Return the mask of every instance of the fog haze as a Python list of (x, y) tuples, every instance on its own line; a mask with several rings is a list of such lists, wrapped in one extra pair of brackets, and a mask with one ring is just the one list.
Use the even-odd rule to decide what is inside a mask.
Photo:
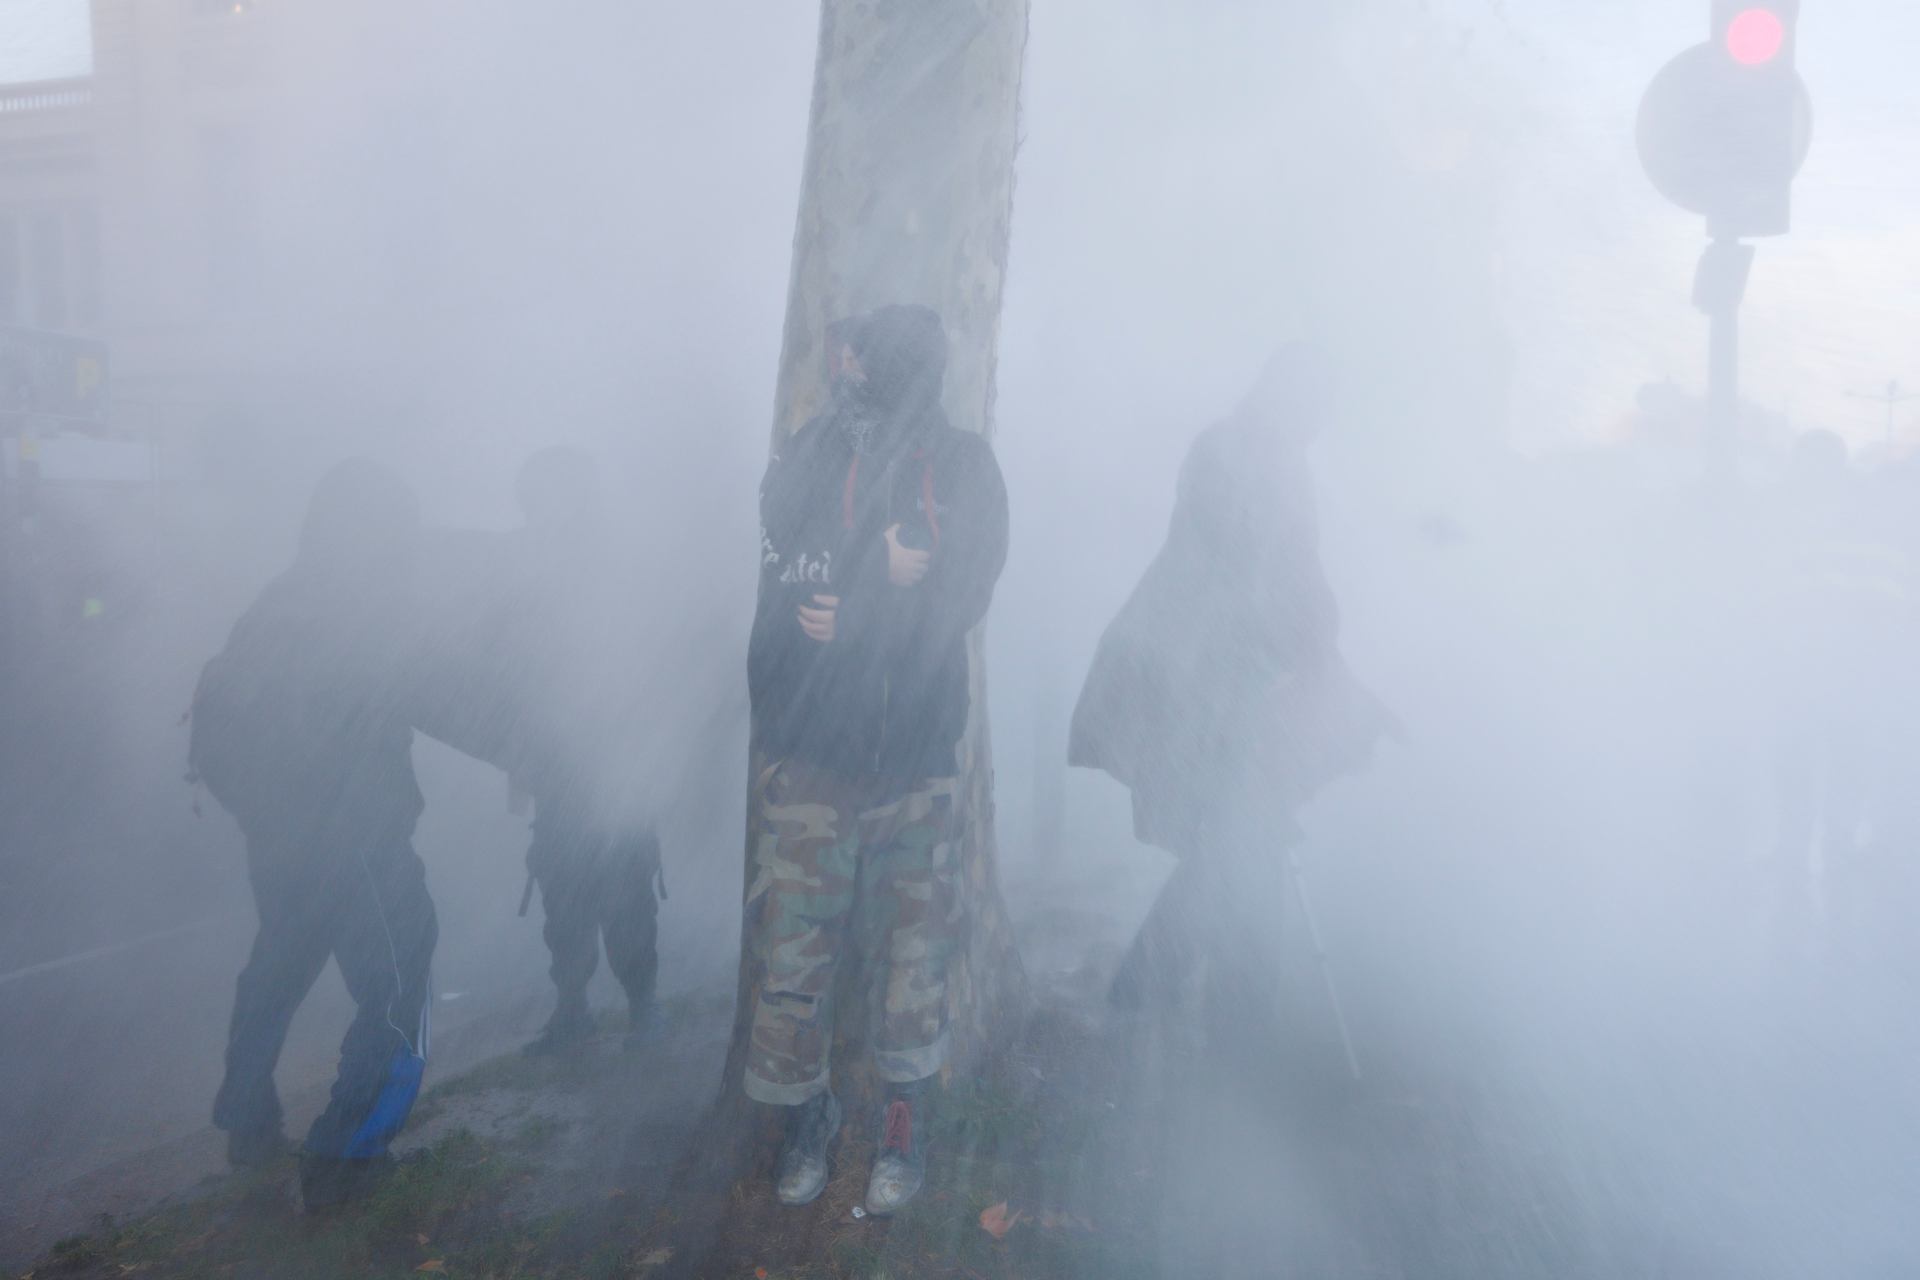
[[(992, 436), (1012, 508), (1012, 551), (986, 627), (1002, 888), (1037, 991), (1052, 999), (1102, 986), (1174, 861), (1135, 840), (1126, 789), (1065, 762), (1067, 720), (1100, 636), (1165, 538), (1181, 461), (1197, 432), (1232, 412), (1281, 342), (1315, 338), (1337, 366), (1342, 408), (1311, 453), (1343, 654), (1405, 730), (1302, 812), (1304, 864), (1389, 1149), (1401, 1116), (1425, 1153), (1472, 1129), (1477, 1146), (1405, 1178), (1459, 1189), (1445, 1221), (1405, 1227), (1465, 1275), (1898, 1275), (1915, 1266), (1920, 1100), (1913, 1081), (1915, 676), (1904, 660), (1861, 660), (1857, 697), (1901, 712), (1868, 765), (1872, 886), (1851, 918), (1816, 891), (1820, 935), (1780, 961), (1769, 922), (1826, 864), (1814, 855), (1773, 876), (1781, 691), (1806, 674), (1778, 658), (1779, 550), (1795, 435), (1825, 428), (1851, 447), (1850, 479), (1912, 556), (1916, 408), (1858, 398), (1919, 381), (1920, 185), (1914, 175), (1920, 9), (1892, 2), (1802, 5), (1797, 54), (1816, 121), (1788, 236), (1760, 241), (1745, 309), (1738, 483), (1708, 483), (1706, 320), (1688, 302), (1702, 221), (1665, 204), (1640, 172), (1632, 137), (1639, 92), (1667, 57), (1707, 36), (1706, 4), (1056, 2), (1033, 7)], [(593, 451), (616, 534), (644, 579), (635, 595), (657, 734), (638, 790), (659, 816), (669, 894), (660, 914), (663, 995), (727, 1003), (737, 957), (757, 497), (774, 405), (819, 25), (816, 5), (713, 0), (698, 5), (250, 4), (270, 39), (143, 61), (127, 52), (143, 20), (119, 3), (120, 44), (87, 37), (87, 5), (0, 0), (0, 83), (118, 72), (162, 99), (230, 74), (241, 117), (121, 126), (98, 143), (102, 297), (95, 323), (43, 326), (21, 301), (0, 323), (94, 332), (113, 345), (115, 437), (135, 478), (102, 483), (99, 442), (46, 433), (38, 551), (16, 540), (10, 587), (52, 619), (68, 598), (104, 598), (106, 617), (77, 644), (15, 628), (0, 878), (0, 1059), (0, 1258), (22, 1264), (97, 1212), (130, 1213), (219, 1166), (205, 1135), (228, 998), (253, 925), (238, 830), (182, 781), (193, 681), (249, 600), (288, 562), (314, 481), (341, 457), (373, 455), (413, 483), (430, 528), (511, 529), (521, 459), (556, 443)], [(503, 1054), (538, 1026), (549, 992), (537, 919), (517, 918), (527, 834), (499, 772), (422, 736), (413, 751), (428, 805), (415, 838), (440, 915), (434, 982), (450, 1065)], [(1172, 1201), (1158, 1265), (1285, 1246), (1259, 1206), (1284, 1198), (1319, 1227), (1326, 1150), (1253, 1142), (1206, 1165), (1230, 1190)], [(298, 1019), (281, 1074), (289, 1099), (326, 1081), (347, 1002), (330, 976)], [(1282, 926), (1300, 1055), (1334, 1054), (1316, 962), (1293, 916)], [(40, 203), (0, 184), (0, 215)], [(1203, 1138), (1234, 1125), (1194, 1103)]]

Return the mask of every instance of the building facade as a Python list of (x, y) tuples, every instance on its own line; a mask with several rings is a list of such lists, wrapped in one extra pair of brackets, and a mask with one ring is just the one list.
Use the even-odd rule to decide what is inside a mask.
[(95, 332), (101, 323), (98, 164), (91, 79), (81, 78), (0, 87), (0, 324), (65, 332)]

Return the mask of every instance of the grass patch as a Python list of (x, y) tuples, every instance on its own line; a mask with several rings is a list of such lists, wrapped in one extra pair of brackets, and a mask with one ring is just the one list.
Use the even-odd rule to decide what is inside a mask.
[[(804, 1210), (776, 1205), (770, 1187), (771, 1146), (754, 1173), (715, 1191), (714, 1205), (677, 1183), (664, 1189), (664, 1204), (646, 1203), (617, 1189), (570, 1186), (568, 1120), (519, 1106), (604, 1091), (610, 1061), (600, 1054), (499, 1058), (428, 1092), (416, 1117), (471, 1094), (499, 1093), (504, 1123), (451, 1131), (399, 1165), (368, 1199), (332, 1215), (307, 1215), (299, 1209), (294, 1162), (219, 1180), (194, 1200), (61, 1242), (33, 1271), (34, 1279), (104, 1280), (134, 1275), (164, 1280), (395, 1280), (437, 1274), (482, 1280), (631, 1280), (671, 1276), (779, 1277), (783, 1280), (999, 1280), (1130, 1280), (1155, 1274), (1146, 1216), (1110, 1199), (1114, 1124), (1096, 1045), (1067, 1043), (1048, 1047), (1046, 1073), (1023, 1064), (976, 1081), (955, 1081), (931, 1101), (929, 1186), (914, 1205), (894, 1219), (855, 1218), (872, 1157), (873, 1115), (850, 1115), (827, 1195)], [(1015, 1224), (999, 1236), (982, 1227), (981, 1212), (1004, 1202)], [(442, 1110), (443, 1122), (462, 1119), (458, 1106)], [(675, 1149), (661, 1148), (662, 1163), (678, 1158)]]
[(500, 1221), (498, 1207), (526, 1166), (493, 1145), (464, 1132), (454, 1134), (399, 1165), (369, 1198), (345, 1211), (311, 1216), (298, 1211), (293, 1161), (226, 1181), (212, 1194), (128, 1223), (60, 1242), (31, 1274), (38, 1280), (52, 1276), (99, 1277), (136, 1275), (191, 1280), (270, 1275), (276, 1280), (337, 1280), (344, 1276), (395, 1277), (418, 1275), (420, 1265), (438, 1260), (446, 1271), (466, 1275), (516, 1275), (504, 1270), (470, 1270), (459, 1263), (469, 1241), (491, 1243), (493, 1234), (514, 1234), (519, 1224)]
[(821, 1199), (801, 1210), (776, 1204), (770, 1184), (771, 1149), (761, 1152), (761, 1167), (732, 1186), (695, 1275), (793, 1277), (826, 1280), (1140, 1280), (1162, 1274), (1152, 1235), (1152, 1213), (1116, 1198), (1117, 1142), (1129, 1121), (1109, 1106), (1111, 1063), (1091, 1039), (1067, 1037), (1049, 1047), (1044, 1073), (1025, 1062), (1009, 1063), (977, 1080), (955, 1081), (928, 1100), (930, 1161), (927, 1187), (913, 1204), (890, 1220), (858, 1216), (873, 1151), (873, 1108), (855, 1107), (835, 1151), (833, 1177)]

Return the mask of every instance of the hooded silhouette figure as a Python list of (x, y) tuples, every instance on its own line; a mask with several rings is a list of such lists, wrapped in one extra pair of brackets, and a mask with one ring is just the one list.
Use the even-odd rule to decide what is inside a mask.
[(309, 1129), (302, 1151), (302, 1188), (309, 1205), (326, 1205), (364, 1192), (387, 1163), (386, 1146), (405, 1123), (421, 1083), (428, 1040), (428, 972), (438, 930), (421, 863), (410, 843), (423, 802), (412, 769), (404, 635), (418, 530), (417, 506), (404, 480), (372, 462), (341, 463), (321, 480), (306, 516), (295, 561), (241, 617), (223, 650), (203, 670), (193, 708), (190, 759), (195, 774), (236, 818), (246, 838), (249, 876), (259, 916), (257, 938), (237, 984), (224, 1076), (213, 1110), (235, 1164), (258, 1163), (285, 1150), (273, 1072), (292, 1018), (331, 957), (357, 1004), (328, 1106)]

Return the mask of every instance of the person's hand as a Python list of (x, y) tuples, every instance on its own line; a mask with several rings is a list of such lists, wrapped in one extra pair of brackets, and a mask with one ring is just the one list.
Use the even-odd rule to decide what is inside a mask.
[(887, 529), (884, 535), (888, 549), (888, 580), (896, 587), (909, 588), (918, 584), (926, 575), (930, 566), (931, 552), (903, 547), (898, 540), (900, 525), (896, 523)]
[(814, 608), (803, 605), (798, 608), (798, 620), (803, 631), (809, 638), (823, 644), (834, 640), (836, 613), (839, 597), (815, 594), (813, 598)]

